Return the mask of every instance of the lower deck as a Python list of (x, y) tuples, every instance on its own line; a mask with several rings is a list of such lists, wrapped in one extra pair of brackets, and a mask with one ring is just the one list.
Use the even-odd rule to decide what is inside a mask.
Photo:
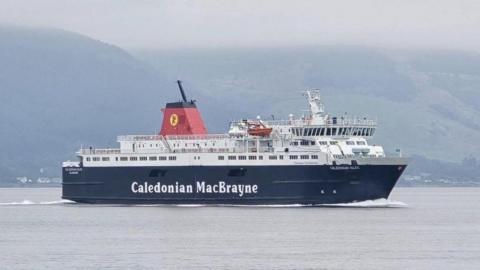
[(63, 167), (63, 198), (79, 202), (92, 203), (152, 204), (239, 204), (243, 205), (294, 204), (302, 204), (309, 205), (331, 203), (341, 203), (382, 198), (387, 198), (406, 166), (406, 162), (387, 165), (329, 165), (253, 166), (194, 166), (104, 167)]

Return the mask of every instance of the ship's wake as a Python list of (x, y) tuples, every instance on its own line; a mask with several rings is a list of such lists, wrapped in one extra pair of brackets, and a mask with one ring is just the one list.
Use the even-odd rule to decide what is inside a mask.
[(369, 208), (400, 208), (409, 207), (406, 203), (399, 201), (389, 199), (381, 198), (383, 199), (369, 200), (349, 203), (329, 204), (323, 204), (318, 206), (335, 207), (348, 207)]
[(76, 203), (74, 202), (69, 200), (65, 200), (47, 201), (36, 202), (29, 200), (21, 200), (23, 201), (4, 202), (0, 202), (0, 206), (12, 206), (19, 205), (17, 206), (26, 205), (56, 205), (69, 204)]
[(355, 208), (404, 208), (409, 206), (406, 203), (399, 201), (389, 199), (381, 198), (383, 199), (370, 200), (355, 202), (348, 203), (328, 204), (317, 204), (313, 205), (297, 204), (273, 205), (218, 205), (221, 206), (248, 207), (255, 207), (278, 208), (285, 208), (308, 207), (332, 207)]
[[(229, 204), (183, 204), (169, 205), (164, 204), (132, 205), (124, 205), (127, 206), (159, 207), (236, 207), (278, 208), (285, 208), (308, 207), (334, 207), (357, 208), (401, 208), (408, 207), (408, 205), (400, 201), (388, 199), (377, 199), (375, 200), (369, 200), (349, 203), (329, 204), (308, 205), (300, 204), (271, 205), (251, 205)], [(26, 200), (9, 202), (0, 202), (0, 206), (11, 206), (34, 205), (60, 205), (75, 204), (77, 203), (69, 200), (61, 199), (63, 200), (49, 201), (45, 201), (35, 202), (30, 200)], [(110, 205), (113, 206), (122, 206), (120, 205)]]

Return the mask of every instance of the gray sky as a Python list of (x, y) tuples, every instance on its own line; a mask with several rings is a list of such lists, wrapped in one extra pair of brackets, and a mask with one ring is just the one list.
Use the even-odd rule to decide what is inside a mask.
[(257, 0), (230, 1), (224, 0), (210, 1), (96, 0), (0, 0), (0, 23), (54, 27), (81, 33), (100, 40), (127, 48), (242, 47), (332, 44), (367, 45), (390, 47), (452, 48), (480, 51), (480, 0), (469, 1), (465, 0), (384, 0), (280, 1), (265, 1)]

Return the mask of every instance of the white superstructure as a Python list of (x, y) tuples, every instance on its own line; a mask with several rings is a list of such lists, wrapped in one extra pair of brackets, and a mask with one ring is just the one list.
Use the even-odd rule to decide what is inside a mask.
[[(259, 119), (235, 121), (231, 123), (227, 134), (187, 135), (135, 135), (119, 136), (117, 140), (121, 147), (114, 149), (99, 149), (91, 147), (79, 150), (78, 155), (84, 167), (137, 166), (185, 166), (194, 165), (198, 166), (253, 165), (290, 165), (294, 164), (315, 165), (338, 165), (387, 164), (394, 163), (397, 158), (386, 156), (382, 146), (374, 145), (368, 143), (375, 133), (377, 122), (371, 119), (344, 116), (334, 117), (326, 114), (318, 90), (305, 92), (310, 108), (310, 116), (297, 119), (291, 117), (287, 120), (263, 121)], [(80, 166), (79, 163), (65, 162), (64, 166), (71, 167)]]

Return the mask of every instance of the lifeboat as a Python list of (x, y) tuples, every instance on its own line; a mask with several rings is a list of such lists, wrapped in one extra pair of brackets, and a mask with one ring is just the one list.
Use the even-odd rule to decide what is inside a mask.
[(272, 128), (267, 127), (261, 122), (247, 122), (248, 129), (247, 131), (249, 135), (253, 136), (257, 136), (266, 137), (270, 135), (272, 131)]

